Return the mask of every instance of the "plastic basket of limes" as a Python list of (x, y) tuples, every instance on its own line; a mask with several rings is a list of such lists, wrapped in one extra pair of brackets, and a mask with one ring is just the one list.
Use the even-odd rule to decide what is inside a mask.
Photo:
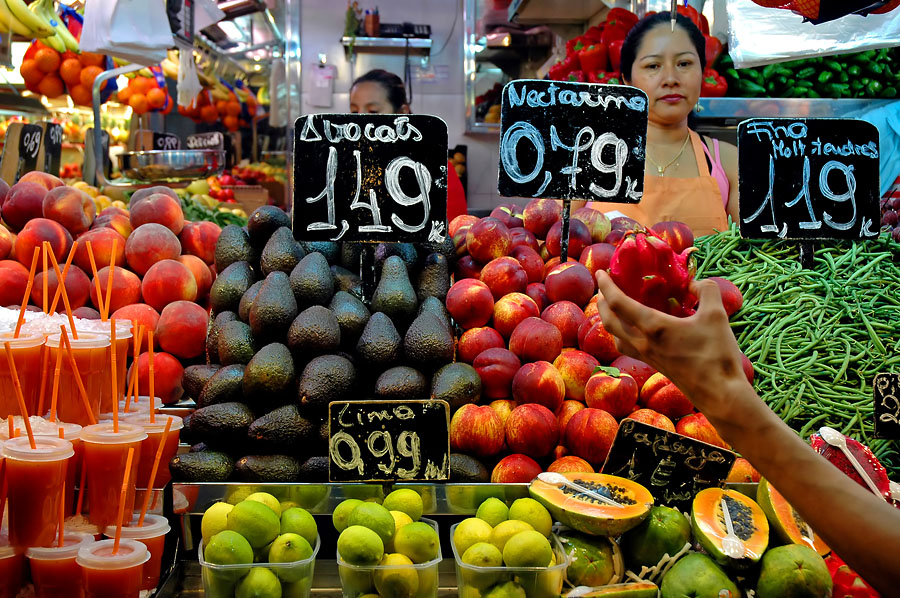
[(345, 500), (336, 507), (333, 513), (334, 528), (340, 533), (337, 544), (337, 563), (344, 598), (358, 598), (369, 594), (383, 598), (436, 598), (438, 590), (438, 567), (442, 559), (437, 522), (422, 517), (422, 500), (418, 493), (410, 489), (399, 489), (386, 496), (382, 504), (351, 499)]
[(251, 495), (235, 505), (224, 502), (216, 502), (205, 512), (201, 524), (202, 538), (198, 550), (204, 594), (208, 598), (240, 598), (246, 596), (307, 598), (310, 594), (316, 556), (320, 547), (320, 540), (314, 518), (304, 509), (281, 503), (270, 494), (260, 492)]

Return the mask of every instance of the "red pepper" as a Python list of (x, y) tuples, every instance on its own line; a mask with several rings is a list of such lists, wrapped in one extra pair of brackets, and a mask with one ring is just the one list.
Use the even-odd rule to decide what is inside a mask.
[(685, 6), (679, 5), (677, 9), (678, 13), (689, 18), (697, 27), (702, 33), (702, 27), (699, 12), (690, 5)]
[(619, 39), (624, 40), (628, 33), (629, 29), (620, 24), (611, 25), (607, 24), (604, 28), (602, 36), (601, 43), (608, 47), (610, 43)]
[(728, 87), (727, 83), (724, 77), (720, 75), (712, 68), (708, 68), (704, 70), (703, 79), (701, 86), (701, 97), (723, 97), (727, 91)]
[(600, 43), (604, 24), (591, 26), (581, 37), (585, 39), (592, 43)]
[(621, 74), (617, 71), (619, 70), (610, 71), (606, 73), (605, 72), (605, 76), (601, 82), (607, 84), (613, 85), (617, 85), (621, 84)]
[(575, 54), (582, 49), (591, 43), (583, 37), (585, 36), (579, 36), (570, 40), (566, 44), (566, 54), (567, 56)]
[(635, 14), (628, 10), (623, 8), (616, 7), (611, 9), (607, 15), (606, 22), (606, 26), (625, 26), (626, 31), (631, 29), (639, 20)]
[(619, 71), (621, 67), (621, 56), (624, 39), (617, 40), (609, 44), (608, 49), (608, 53), (610, 64), (613, 70)]
[(605, 70), (607, 66), (607, 46), (600, 44), (593, 44), (580, 51), (578, 55), (581, 68), (582, 71), (589, 72)]
[(566, 80), (566, 77), (568, 73), (564, 64), (565, 63), (559, 62), (549, 68), (548, 75), (549, 79), (553, 80), (562, 81)]
[(707, 67), (713, 67), (717, 59), (721, 54), (723, 50), (723, 44), (716, 36), (705, 36), (705, 54)]
[(569, 72), (565, 80), (569, 82), (585, 82), (585, 76), (582, 70), (576, 70)]
[(587, 82), (590, 83), (596, 83), (594, 84), (602, 83), (602, 79), (605, 75), (605, 72), (600, 71), (596, 72), (587, 72)]

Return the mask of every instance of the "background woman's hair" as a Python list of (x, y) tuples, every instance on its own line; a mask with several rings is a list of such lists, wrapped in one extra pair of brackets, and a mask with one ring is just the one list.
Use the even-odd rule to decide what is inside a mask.
[(383, 69), (374, 69), (362, 75), (353, 81), (351, 88), (359, 83), (368, 82), (373, 82), (379, 84), (385, 89), (388, 100), (395, 112), (399, 113), (403, 105), (408, 104), (405, 85), (400, 77), (395, 74)]
[[(655, 27), (660, 26), (670, 27), (671, 19), (670, 12), (665, 11), (643, 18), (629, 32), (623, 44), (621, 54), (621, 73), (626, 80), (631, 81), (632, 68), (636, 57), (637, 51), (646, 34)], [(701, 70), (705, 70), (706, 66), (705, 45), (705, 40), (702, 33), (689, 18), (681, 14), (676, 14), (676, 26), (680, 27), (687, 33), (699, 56)]]

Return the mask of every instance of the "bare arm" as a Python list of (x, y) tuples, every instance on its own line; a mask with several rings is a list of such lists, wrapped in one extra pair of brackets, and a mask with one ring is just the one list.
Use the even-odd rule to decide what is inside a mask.
[(850, 479), (810, 447), (773, 412), (761, 400), (743, 374), (738, 345), (731, 331), (718, 288), (712, 281), (694, 282), (701, 303), (698, 312), (689, 318), (676, 318), (644, 306), (623, 294), (605, 272), (597, 272), (600, 295), (598, 309), (605, 327), (617, 338), (620, 351), (647, 362), (670, 378), (707, 417), (723, 437), (745, 456), (785, 497), (836, 552), (883, 595), (891, 595), (900, 585), (900, 512)]
[(738, 182), (738, 159), (737, 148), (732, 144), (720, 141), (719, 146), (721, 163), (729, 182), (729, 196), (726, 211), (735, 223), (739, 223)]

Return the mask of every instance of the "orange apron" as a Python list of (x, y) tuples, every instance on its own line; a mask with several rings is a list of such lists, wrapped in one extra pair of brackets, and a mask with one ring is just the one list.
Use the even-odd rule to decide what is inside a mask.
[(586, 205), (602, 212), (618, 211), (648, 227), (662, 221), (679, 221), (688, 225), (697, 237), (727, 229), (727, 214), (723, 206), (721, 191), (715, 179), (710, 175), (700, 137), (696, 132), (690, 130), (691, 142), (699, 172), (699, 176), (695, 178), (676, 178), (645, 175), (642, 199), (638, 204), (599, 202), (590, 202)]

